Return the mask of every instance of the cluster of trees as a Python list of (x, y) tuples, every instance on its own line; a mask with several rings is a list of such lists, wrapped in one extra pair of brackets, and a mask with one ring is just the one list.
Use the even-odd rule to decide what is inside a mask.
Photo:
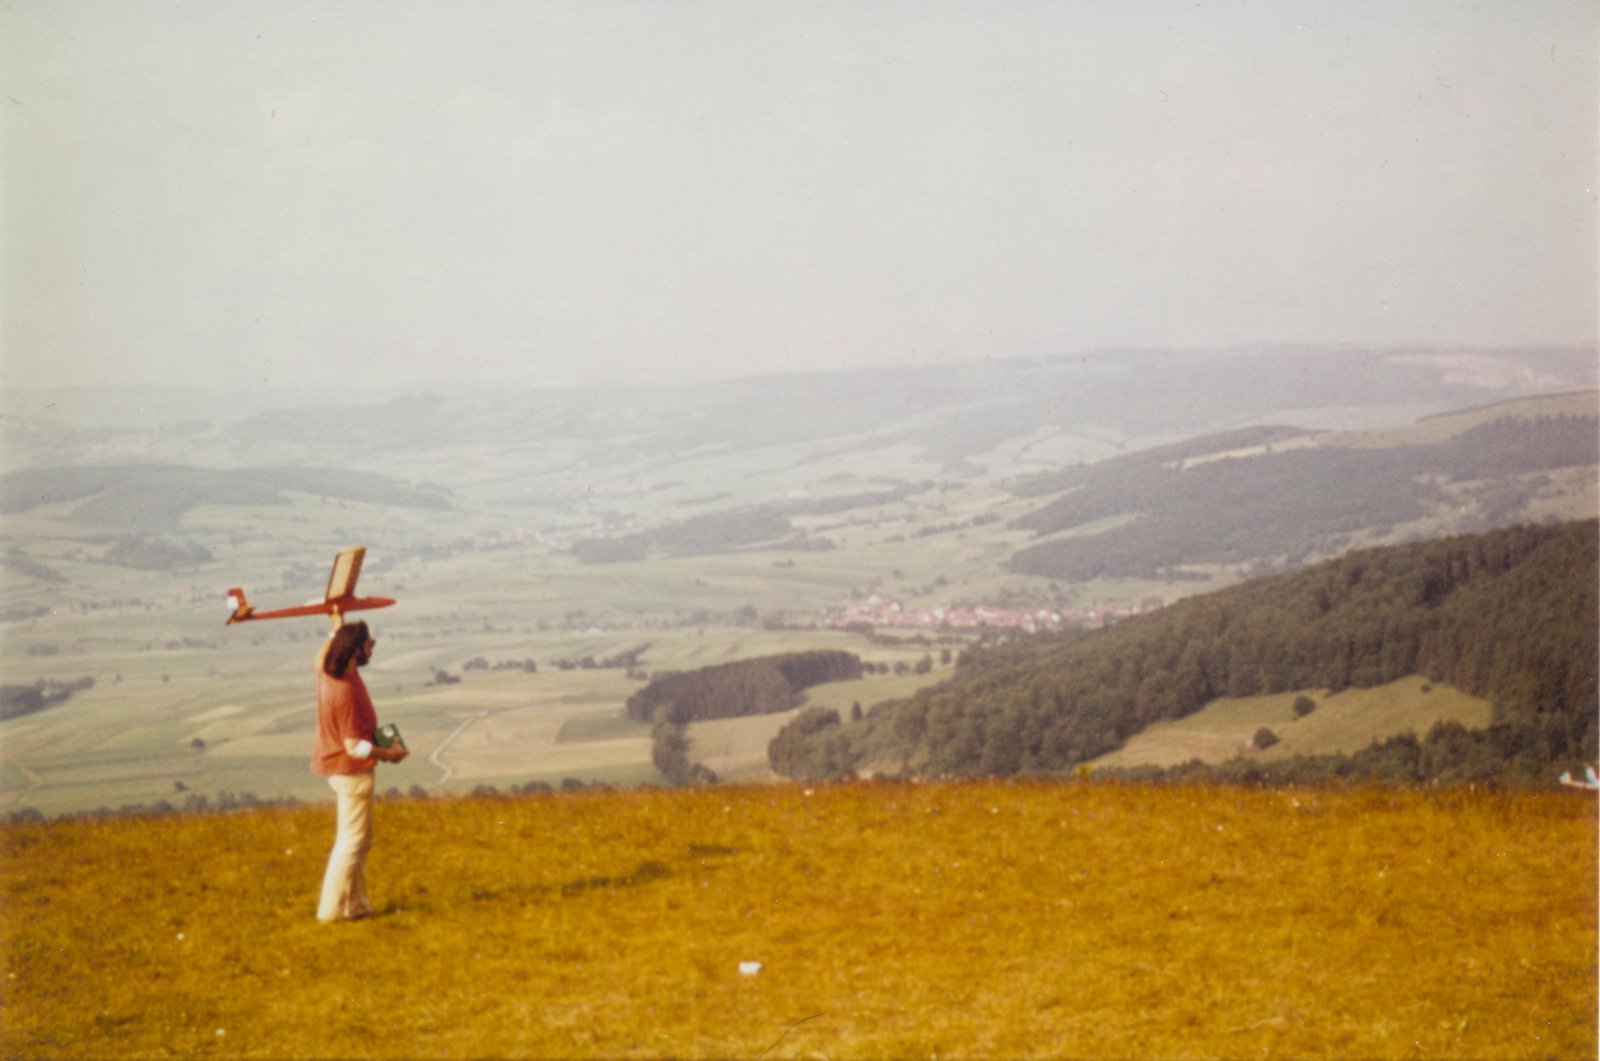
[[(650, 648), (649, 644), (643, 644), (607, 657), (599, 658), (589, 655), (576, 659), (566, 658), (556, 660), (552, 663), (558, 670), (567, 671), (578, 669), (622, 669), (642, 678), (642, 673), (637, 668), (639, 658)], [(461, 668), (463, 672), (517, 670), (531, 674), (539, 672), (535, 659), (503, 659), (492, 663), (485, 657), (479, 656), (465, 661)], [(458, 684), (462, 679), (441, 668), (434, 673), (433, 685)]]
[(652, 727), (652, 763), (670, 784), (715, 783), (718, 779), (715, 773), (700, 763), (691, 761), (688, 755), (690, 744), (687, 729), (687, 721), (680, 716), (668, 711), (660, 711)]
[(95, 682), (93, 676), (85, 676), (70, 682), (42, 679), (32, 685), (14, 684), (0, 685), (0, 720), (18, 717), (46, 709), (65, 702), (78, 692), (93, 688)]
[(919, 539), (957, 532), (998, 522), (1000, 517), (991, 513), (982, 513), (968, 520), (923, 526), (914, 533), (913, 537)]
[[(1014, 524), (1043, 536), (1112, 516), (1138, 514), (1134, 522), (1102, 533), (1044, 543), (1015, 553), (1009, 565), (1019, 573), (1078, 581), (1099, 577), (1157, 578), (1186, 564), (1244, 563), (1263, 556), (1302, 557), (1332, 537), (1421, 518), (1442, 494), (1428, 477), (1475, 480), (1600, 463), (1600, 421), (1593, 417), (1562, 416), (1535, 420), (1501, 420), (1482, 425), (1444, 443), (1375, 449), (1308, 448), (1184, 467), (1180, 458), (1192, 444), (1149, 451), (1052, 476), (1047, 483), (1067, 491)], [(1036, 483), (1021, 489), (1031, 495)]]
[(212, 650), (218, 648), (219, 644), (214, 640), (195, 638), (186, 636), (181, 638), (173, 638), (164, 643), (167, 651), (191, 650), (189, 651)]
[(792, 708), (802, 690), (816, 684), (862, 677), (863, 666), (858, 656), (833, 649), (770, 656), (660, 676), (629, 698), (626, 706), (629, 717), (652, 722), (652, 764), (674, 785), (716, 781), (716, 775), (703, 765), (689, 760), (688, 724), (693, 721), (778, 712)]
[(599, 658), (589, 655), (576, 659), (565, 658), (554, 661), (554, 666), (563, 671), (578, 669), (621, 669), (632, 673), (636, 671), (640, 657), (649, 649), (650, 645), (646, 643), (606, 657)]
[(848, 736), (840, 729), (841, 718), (836, 710), (812, 707), (801, 712), (770, 742), (768, 750), (769, 762), (775, 771), (785, 776), (796, 778), (817, 778), (845, 776), (852, 772), (854, 759)]
[[(1557, 526), (1525, 527), (1353, 554), (1309, 568), (1200, 596), (1091, 634), (1016, 641), (964, 655), (953, 678), (869, 714), (860, 726), (826, 725), (804, 737), (803, 744), (834, 742), (829, 751), (803, 749), (785, 762), (827, 763), (831, 776), (848, 773), (864, 761), (930, 775), (1000, 775), (1061, 772), (1113, 749), (1144, 725), (1193, 713), (1212, 699), (1314, 688), (1370, 687), (1418, 673), (1491, 700), (1494, 726), (1467, 738), (1448, 727), (1429, 734), (1408, 767), (1434, 777), (1477, 776), (1487, 770), (1540, 771), (1597, 756), (1597, 523), (1592, 520)], [(1382, 755), (1401, 759), (1405, 748), (1389, 747)]]
[(862, 662), (855, 654), (836, 650), (816, 650), (756, 658), (684, 672), (661, 675), (629, 697), (626, 707), (629, 716), (641, 721), (654, 721), (664, 714), (681, 723), (711, 719), (780, 712), (792, 708), (800, 691), (825, 682), (859, 679), (863, 672)]
[(522, 660), (504, 660), (496, 661), (491, 665), (485, 657), (476, 657), (463, 663), (462, 671), (485, 670), (501, 671), (506, 670), (519, 670), (529, 673), (537, 673), (538, 668), (535, 660), (530, 657)]
[[(524, 783), (511, 785), (504, 794), (495, 786), (490, 784), (478, 784), (472, 789), (471, 796), (478, 798), (499, 798), (503, 795), (514, 797), (524, 797), (550, 793), (557, 790), (557, 786), (545, 781), (529, 781)], [(392, 788), (383, 795), (385, 799), (396, 800), (407, 798), (415, 800), (424, 800), (432, 798), (431, 794), (419, 785), (414, 784), (403, 794), (396, 788)], [(568, 777), (560, 781), (559, 790), (567, 792), (579, 791), (591, 788), (606, 789), (612, 787), (602, 782), (586, 782), (576, 778)]]
[(179, 543), (154, 535), (129, 535), (118, 537), (104, 555), (104, 561), (109, 564), (143, 570), (169, 571), (206, 564), (215, 559), (210, 549), (198, 543)]

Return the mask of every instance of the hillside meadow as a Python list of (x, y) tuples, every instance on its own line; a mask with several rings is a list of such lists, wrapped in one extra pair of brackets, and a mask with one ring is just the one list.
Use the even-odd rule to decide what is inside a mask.
[[(1193, 760), (1216, 764), (1242, 754), (1268, 763), (1300, 755), (1353, 754), (1372, 743), (1406, 731), (1422, 736), (1437, 722), (1457, 722), (1472, 728), (1484, 728), (1492, 722), (1492, 706), (1487, 700), (1414, 676), (1370, 688), (1348, 688), (1335, 693), (1325, 689), (1308, 689), (1246, 697), (1222, 697), (1186, 717), (1153, 723), (1129, 738), (1121, 748), (1091, 761), (1092, 768), (1178, 765)], [(1269, 728), (1279, 741), (1259, 751), (1250, 743), (1261, 728)], [(1317, 708), (1301, 717), (1292, 709), (1295, 699), (1310, 699)]]
[(1596, 1051), (1596, 814), (1592, 795), (1568, 791), (1270, 790), (1084, 783), (969, 782), (603, 790), (526, 797), (381, 802), (369, 878), (379, 917), (332, 927), (313, 921), (316, 891), (333, 825), (330, 804), (189, 817), (76, 819), (0, 826), (0, 1040), (10, 1057), (673, 1057), (692, 1058), (1123, 1057), (1585, 1057)]

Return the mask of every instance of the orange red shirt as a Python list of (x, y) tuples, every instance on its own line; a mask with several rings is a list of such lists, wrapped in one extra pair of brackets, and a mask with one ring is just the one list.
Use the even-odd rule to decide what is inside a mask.
[(359, 672), (353, 666), (343, 679), (332, 678), (319, 666), (317, 670), (317, 731), (311, 766), (312, 772), (324, 776), (356, 774), (372, 771), (377, 763), (374, 759), (355, 760), (345, 751), (344, 740), (370, 741), (377, 726), (375, 709)]

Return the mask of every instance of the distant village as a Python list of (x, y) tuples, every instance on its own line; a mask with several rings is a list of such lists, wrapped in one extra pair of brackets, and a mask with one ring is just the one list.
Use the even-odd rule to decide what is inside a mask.
[(860, 601), (853, 601), (831, 619), (830, 625), (838, 629), (863, 624), (879, 627), (927, 629), (951, 629), (1006, 628), (1035, 632), (1098, 628), (1135, 615), (1156, 610), (1164, 606), (1161, 597), (1149, 597), (1134, 605), (1110, 605), (1097, 603), (1087, 608), (1019, 610), (990, 605), (940, 606), (906, 609), (901, 603), (874, 594)]

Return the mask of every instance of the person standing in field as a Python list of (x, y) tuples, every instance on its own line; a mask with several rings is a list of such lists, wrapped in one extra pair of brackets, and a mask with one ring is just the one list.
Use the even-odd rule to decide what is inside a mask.
[(375, 643), (365, 622), (338, 626), (317, 657), (317, 735), (311, 763), (313, 772), (326, 777), (337, 796), (337, 831), (324, 876), (317, 916), (323, 922), (361, 919), (373, 913), (365, 888), (365, 862), (373, 837), (374, 772), (377, 762), (399, 763), (409, 754), (400, 742), (386, 748), (373, 744), (378, 724), (375, 709), (358, 669), (369, 662)]

